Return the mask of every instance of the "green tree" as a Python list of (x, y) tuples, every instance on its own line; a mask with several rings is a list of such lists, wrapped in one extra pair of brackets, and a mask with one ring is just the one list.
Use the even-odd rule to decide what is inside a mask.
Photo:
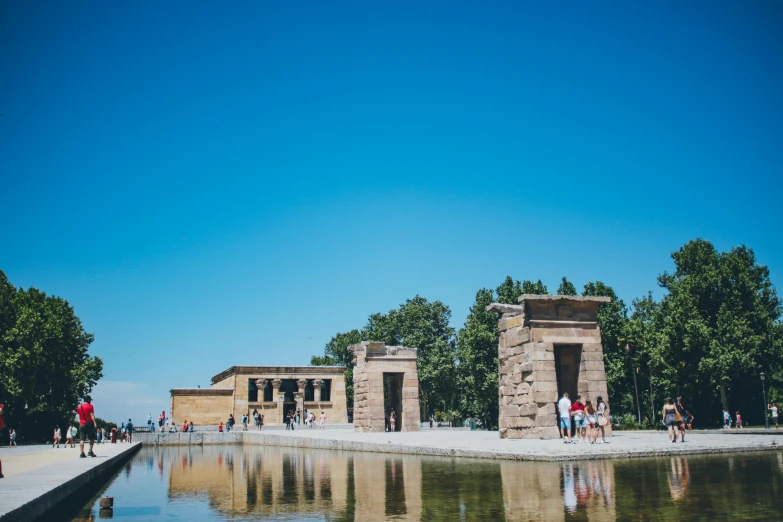
[(362, 339), (383, 342), (388, 345), (402, 345), (418, 349), (418, 361), (417, 365), (420, 387), (421, 415), (427, 415), (436, 408), (446, 410), (454, 404), (457, 396), (454, 336), (454, 330), (449, 324), (451, 312), (448, 306), (438, 301), (429, 302), (423, 297), (418, 296), (408, 300), (397, 309), (384, 314), (372, 314), (361, 332)]
[(578, 295), (575, 286), (564, 276), (561, 281), (561, 283), (557, 291), (557, 295), (575, 296)]
[(61, 298), (50, 296), (34, 288), (17, 290), (9, 283), (5, 274), (0, 270), (0, 373), (0, 395), (6, 396), (7, 415), (19, 429), (20, 434), (29, 440), (48, 437), (50, 428), (57, 423), (63, 423), (72, 418), (80, 397), (90, 390), (102, 375), (102, 360), (88, 355), (88, 348), (93, 340), (92, 334), (87, 333), (69, 303)]
[[(514, 280), (509, 276), (507, 276), (502, 284), (497, 287), (495, 291), (497, 295), (497, 303), (510, 304), (514, 305), (518, 304), (518, 297), (523, 294), (522, 285), (519, 280)], [(485, 290), (483, 289), (478, 292), (488, 291), (491, 295), (491, 290)], [(497, 322), (497, 317), (495, 317), (495, 322)], [(525, 281), (525, 283), (530, 283), (529, 281)]]
[(527, 294), (548, 295), (549, 293), (546, 286), (542, 282), (540, 279), (538, 281), (534, 282), (527, 280), (523, 281), (522, 286), (522, 294)]
[(353, 361), (354, 353), (348, 350), (349, 347), (362, 341), (360, 330), (355, 329), (345, 333), (338, 333), (326, 344), (323, 356), (312, 356), (310, 364), (316, 366), (342, 366), (346, 369), (344, 374), (345, 378), (347, 407), (353, 408), (353, 370), (354, 366)]
[(710, 242), (698, 239), (689, 242), (671, 255), (676, 266), (673, 273), (664, 272), (658, 279), (659, 285), (668, 291), (661, 303), (661, 332), (666, 338), (658, 353), (661, 377), (670, 383), (669, 393), (679, 392), (703, 409), (703, 415), (718, 417), (720, 407), (745, 410), (749, 418), (761, 416), (757, 405), (761, 400), (758, 374), (761, 369), (772, 375), (780, 375), (783, 356), (780, 320), (781, 303), (770, 280), (768, 267), (757, 264), (753, 251), (743, 245), (728, 252), (718, 252)]
[[(480, 419), (485, 427), (497, 427), (499, 409), (498, 398), (498, 343), (499, 337), (497, 313), (485, 310), (495, 300), (492, 291), (488, 289), (482, 289), (477, 292), (475, 302), (471, 308), (463, 328), (459, 330), (456, 340), (457, 369), (460, 409), (463, 417), (474, 416)], [(521, 292), (519, 285), (517, 290)]]
[(637, 411), (634, 407), (633, 384), (632, 377), (624, 340), (627, 317), (627, 309), (625, 304), (616, 294), (613, 288), (600, 281), (585, 283), (582, 296), (596, 296), (609, 297), (611, 302), (598, 306), (597, 317), (601, 334), (607, 383), (613, 414), (618, 415)]

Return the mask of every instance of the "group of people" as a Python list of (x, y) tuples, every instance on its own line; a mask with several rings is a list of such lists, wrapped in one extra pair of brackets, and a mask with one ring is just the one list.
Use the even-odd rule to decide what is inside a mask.
[[(605, 428), (608, 424), (608, 407), (602, 397), (597, 397), (595, 407), (590, 400), (582, 404), (581, 395), (577, 395), (576, 400), (572, 403), (566, 391), (557, 404), (561, 435), (564, 443), (568, 444), (577, 442), (595, 444), (606, 443), (605, 434)], [(572, 440), (572, 423), (573, 431), (576, 441)], [(601, 441), (597, 441), (600, 432)]]
[[(162, 432), (167, 431), (171, 433), (177, 432), (177, 425), (172, 416), (167, 417), (164, 409), (158, 417), (157, 422), (158, 429)], [(156, 424), (153, 420), (151, 414), (148, 414), (147, 424), (150, 432), (156, 432)], [(183, 426), (183, 431), (188, 431), (187, 427), (188, 425), (186, 420)]]
[[(314, 411), (305, 409), (303, 416), (299, 409), (296, 410), (292, 410), (283, 418), (286, 425), (286, 430), (294, 430), (296, 425), (300, 425), (304, 417), (304, 424), (310, 429), (314, 429), (316, 420)], [(321, 429), (325, 428), (326, 419), (326, 415), (324, 411), (322, 411), (319, 417), (319, 426)]]
[(685, 407), (683, 403), (682, 397), (678, 397), (676, 402), (670, 397), (664, 406), (662, 411), (663, 423), (667, 428), (668, 438), (673, 443), (677, 443), (677, 436), (680, 435), (681, 443), (685, 443), (685, 433), (687, 429), (692, 429), (693, 417)]

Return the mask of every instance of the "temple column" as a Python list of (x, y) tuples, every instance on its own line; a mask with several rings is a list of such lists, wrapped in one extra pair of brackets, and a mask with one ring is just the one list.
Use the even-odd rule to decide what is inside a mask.
[(284, 403), (285, 399), (284, 392), (280, 392), (280, 387), (282, 383), (281, 379), (276, 378), (272, 380), (273, 394), (273, 400), (275, 400), (275, 392), (277, 392), (277, 399), (278, 422), (284, 423)]
[(268, 381), (268, 379), (257, 379), (255, 382), (259, 395), (257, 402), (264, 402), (264, 391)]
[(321, 399), (321, 388), (323, 383), (323, 379), (316, 379), (313, 381), (314, 393), (314, 401), (320, 403)]
[(294, 393), (297, 407), (301, 415), (301, 422), (304, 423), (304, 390), (307, 382), (306, 379), (297, 379), (298, 391)]

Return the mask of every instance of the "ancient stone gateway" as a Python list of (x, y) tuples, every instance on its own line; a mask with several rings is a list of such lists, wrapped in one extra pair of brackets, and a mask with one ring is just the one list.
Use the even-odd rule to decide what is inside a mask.
[(417, 365), (417, 350), (413, 348), (394, 346), (386, 346), (381, 342), (365, 342), (348, 348), (355, 354), (353, 375), (354, 387), (354, 430), (360, 432), (384, 432), (389, 424), (389, 417), (392, 409), (396, 415), (395, 431), (420, 431), (420, 420)]
[[(582, 396), (582, 401), (591, 400), (594, 405), (598, 396), (609, 402), (600, 332), (596, 315), (599, 304), (610, 302), (608, 297), (587, 297), (525, 294), (519, 297), (519, 305), (492, 304), (486, 309), (502, 313), (499, 323), (499, 426), (501, 438), (559, 438), (555, 403), (566, 390), (573, 400), (577, 394)], [(611, 428), (606, 427), (607, 435), (611, 435)]]

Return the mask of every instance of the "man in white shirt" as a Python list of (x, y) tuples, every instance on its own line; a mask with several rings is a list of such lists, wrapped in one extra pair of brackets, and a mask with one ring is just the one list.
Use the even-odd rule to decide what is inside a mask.
[(571, 443), (571, 415), (570, 410), (572, 405), (567, 392), (566, 391), (558, 402), (558, 408), (560, 420), (560, 428), (562, 437), (565, 443)]

